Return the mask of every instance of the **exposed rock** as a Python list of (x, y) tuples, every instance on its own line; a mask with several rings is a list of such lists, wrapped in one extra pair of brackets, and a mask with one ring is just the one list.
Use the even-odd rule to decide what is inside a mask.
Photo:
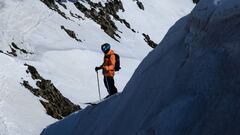
[[(125, 11), (122, 3), (121, 0), (109, 0), (103, 5), (102, 6), (101, 2), (95, 3), (89, 0), (86, 0), (82, 1), (72, 1), (76, 8), (80, 11), (88, 18), (90, 18), (98, 24), (100, 25), (102, 30), (108, 35), (112, 38), (119, 42), (118, 38), (122, 38), (116, 32), (120, 32), (115, 24), (112, 19), (112, 18), (122, 23), (128, 28), (134, 32), (136, 32), (126, 20), (122, 18), (117, 15), (117, 12), (121, 10), (123, 12)], [(51, 9), (57, 12), (66, 19), (70, 19), (65, 13), (60, 10), (57, 4), (58, 4), (64, 8), (67, 9), (66, 5), (62, 2), (66, 2), (65, 1), (45, 0), (39, 0), (41, 1), (47, 6)], [(77, 14), (75, 14), (70, 11), (70, 15), (75, 18), (84, 20), (82, 17)], [(138, 0), (137, 1), (137, 5), (138, 3), (139, 8), (144, 10), (144, 7), (142, 3)], [(86, 3), (91, 7), (89, 8), (85, 7), (82, 3)]]
[(8, 54), (15, 57), (17, 56), (16, 50), (11, 46), (9, 46), (11, 50), (12, 51), (7, 51)]
[(61, 2), (59, 0), (58, 4), (60, 5), (65, 9), (67, 9), (67, 6)]
[(200, 0), (193, 0), (193, 3), (197, 4)]
[(141, 3), (143, 2), (137, 1), (137, 4), (140, 9), (144, 10), (145, 9), (143, 4)]
[(79, 42), (83, 42), (79, 39), (78, 39), (74, 31), (68, 29), (63, 26), (61, 26), (61, 30), (62, 29), (72, 38)]
[[(9, 46), (11, 50), (12, 51), (7, 51), (7, 54), (10, 54), (8, 55), (16, 57), (17, 55), (17, 49), (20, 53), (29, 54), (34, 54), (31, 52), (29, 52), (24, 49), (19, 48), (13, 41), (10, 46), (9, 44)], [(2, 52), (5, 54), (6, 54), (6, 53)]]
[(11, 44), (11, 46), (17, 50), (18, 50), (22, 53), (27, 54), (34, 54), (31, 52), (29, 52), (24, 49), (19, 48), (13, 41)]
[[(52, 10), (56, 11), (57, 12), (63, 17), (66, 19), (69, 19), (69, 17), (67, 17), (65, 13), (61, 11), (57, 5), (56, 4), (55, 0), (39, 0), (42, 2), (49, 8)], [(65, 8), (67, 7), (63, 4), (64, 3), (58, 2), (59, 4), (60, 5), (64, 7)]]
[[(114, 22), (112, 21), (110, 16), (106, 12), (106, 10), (101, 9), (100, 8), (98, 12), (95, 8), (92, 7), (91, 9), (87, 9), (84, 5), (79, 2), (76, 2), (75, 4), (76, 8), (80, 10), (86, 17), (90, 18), (100, 25), (102, 27), (100, 28), (104, 30), (104, 32), (117, 41), (118, 41), (116, 37), (115, 36), (119, 37), (120, 39), (120, 36), (115, 32), (118, 30)], [(91, 4), (92, 6), (96, 6), (95, 4)], [(101, 3), (100, 6), (102, 6)]]
[(143, 3), (138, 0), (133, 0), (137, 2), (136, 3), (140, 9), (144, 10), (145, 9)]
[(150, 36), (144, 33), (142, 35), (146, 38), (144, 39), (150, 47), (155, 48), (157, 46), (157, 42), (156, 44), (155, 42), (151, 40)]
[(30, 85), (28, 81), (23, 81), (22, 85), (36, 96), (39, 97), (43, 98), (45, 100), (41, 100), (40, 98), (41, 105), (42, 104), (46, 110), (48, 115), (52, 116), (52, 117), (57, 119), (61, 119), (71, 114), (72, 113), (81, 109), (79, 105), (77, 105), (73, 104), (70, 100), (64, 97), (60, 92), (53, 84), (51, 81), (52, 80), (47, 80), (42, 77), (41, 76), (33, 66), (25, 64), (28, 68), (26, 72), (31, 74), (32, 79), (35, 80), (36, 80), (36, 86), (39, 88), (32, 88), (34, 87)]
[(13, 57), (11, 56), (17, 57), (15, 56), (7, 51), (7, 52), (2, 51), (4, 50), (0, 50), (0, 53), (7, 55)]
[(116, 20), (122, 23), (128, 28), (135, 32), (135, 30), (131, 28), (130, 24), (124, 19), (120, 18), (117, 14), (117, 13), (120, 9), (123, 13), (125, 11), (122, 2), (119, 0), (112, 0), (105, 3), (105, 5), (103, 5), (99, 2), (100, 3), (95, 3), (89, 0), (85, 1), (90, 5), (91, 8), (89, 9), (84, 6), (81, 2), (76, 2), (75, 4), (76, 8), (80, 10), (86, 17), (90, 18), (98, 24), (99, 24), (104, 31), (104, 32), (117, 41), (118, 41), (116, 37), (121, 38), (116, 32), (118, 31), (120, 32), (115, 24), (111, 18), (111, 16)]
[(70, 11), (70, 14), (71, 16), (80, 20), (81, 18), (81, 20), (85, 20), (83, 17), (77, 14), (75, 14)]

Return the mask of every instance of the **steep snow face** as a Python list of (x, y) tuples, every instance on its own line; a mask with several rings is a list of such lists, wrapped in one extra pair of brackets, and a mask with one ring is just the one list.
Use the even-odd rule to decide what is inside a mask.
[[(154, 0), (142, 1), (144, 5), (144, 10), (139, 9), (135, 1), (122, 1), (125, 11), (120, 11), (116, 13), (122, 18), (129, 22), (131, 27), (137, 31), (134, 32), (123, 24), (116, 20), (112, 19), (118, 28), (117, 34), (121, 36), (118, 42), (106, 34), (96, 22), (86, 16), (75, 7), (73, 3), (69, 2), (65, 2), (67, 9), (56, 3), (61, 11), (71, 19), (66, 19), (55, 11), (49, 9), (44, 3), (39, 0), (0, 0), (0, 83), (0, 135), (37, 135), (48, 125), (56, 121), (56, 120), (47, 115), (45, 110), (37, 98), (20, 84), (26, 79), (36, 89), (36, 83), (26, 71), (27, 67), (22, 65), (26, 63), (34, 66), (45, 79), (50, 79), (63, 95), (75, 103), (83, 107), (82, 103), (96, 101), (98, 100), (96, 73), (94, 68), (102, 63), (102, 59), (103, 55), (100, 49), (101, 44), (107, 42), (111, 44), (113, 49), (121, 56), (121, 65), (122, 69), (115, 76), (117, 89), (121, 92), (138, 65), (143, 58), (152, 50), (144, 40), (142, 33), (148, 34), (157, 44), (169, 28), (176, 20), (190, 12), (193, 7), (192, 1), (176, 0)], [(75, 32), (76, 36), (81, 42), (71, 38), (60, 26)], [(103, 78), (100, 74), (100, 85), (102, 97), (106, 96), (107, 92), (102, 82)], [(91, 6), (86, 1), (78, 0), (88, 8)], [(100, 2), (103, 4), (107, 2), (106, 0), (95, 0), (91, 2)], [(72, 12), (76, 17), (71, 16)]]
[(2, 54), (0, 54), (0, 62), (1, 60), (0, 69), (0, 111), (1, 109), (0, 116), (0, 134), (3, 135), (25, 135), (23, 134), (29, 135), (41, 132), (41, 128), (42, 128), (48, 123), (57, 122), (45, 113), (44, 109), (36, 97), (34, 96), (24, 88), (21, 85), (21, 78), (26, 76), (25, 73), (26, 67), (19, 62), (12, 58)]
[(201, 0), (192, 13), (178, 21), (170, 30), (159, 46), (148, 55), (140, 65), (127, 85), (122, 93), (111, 98), (93, 107), (89, 107), (84, 110), (50, 126), (43, 131), (42, 135), (75, 135), (79, 134), (90, 135), (187, 135), (208, 135), (212, 134), (223, 135), (239, 135), (240, 131), (238, 127), (240, 123), (240, 115), (239, 111), (240, 105), (239, 93), (240, 69), (240, 42), (239, 35), (240, 28), (239, 24), (240, 6), (240, 2), (235, 0)]

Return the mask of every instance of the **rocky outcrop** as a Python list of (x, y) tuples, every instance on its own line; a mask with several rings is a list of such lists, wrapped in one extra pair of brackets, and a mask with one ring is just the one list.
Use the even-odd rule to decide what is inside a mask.
[(144, 38), (145, 41), (150, 47), (155, 48), (157, 46), (157, 42), (156, 44), (155, 42), (151, 40), (150, 36), (144, 33), (141, 35), (143, 35), (145, 39)]
[(17, 51), (18, 52), (21, 54), (34, 54), (31, 52), (29, 52), (24, 49), (18, 47), (16, 43), (12, 42), (10, 46), (9, 44), (9, 46), (11, 50), (12, 51), (7, 51), (6, 53), (2, 51), (1, 53), (3, 53), (7, 55), (17, 57), (18, 55)]
[[(89, 0), (85, 0), (87, 1), (75, 1), (73, 2), (76, 8), (82, 12), (87, 18), (90, 18), (98, 24), (99, 24), (104, 31), (104, 32), (117, 41), (120, 41), (116, 38), (121, 38), (117, 33), (117, 31), (120, 32), (115, 24), (112, 19), (113, 18), (118, 21), (122, 23), (128, 28), (135, 32), (135, 30), (131, 28), (130, 24), (124, 19), (123, 19), (117, 15), (117, 13), (120, 9), (121, 10), (124, 12), (123, 4), (122, 4), (121, 0), (112, 0), (107, 2), (103, 5), (99, 2), (100, 3), (95, 3)], [(57, 12), (63, 17), (70, 20), (70, 19), (65, 13), (60, 10), (58, 6), (59, 5), (66, 9), (67, 9), (66, 5), (60, 1), (50, 0), (39, 0), (41, 1), (48, 7), (52, 10), (56, 11)], [(75, 18), (79, 19), (83, 19), (80, 15), (70, 12), (70, 15)], [(83, 2), (87, 3), (90, 7), (90, 9), (89, 9), (82, 4)]]
[(193, 3), (197, 4), (200, 0), (193, 0)]
[(145, 9), (143, 3), (138, 0), (133, 0), (137, 2), (136, 3), (140, 9), (144, 10)]
[(79, 105), (77, 105), (73, 104), (70, 100), (64, 97), (60, 92), (53, 84), (51, 81), (52, 80), (47, 80), (42, 77), (33, 66), (25, 64), (28, 68), (26, 72), (29, 74), (31, 74), (32, 79), (36, 81), (36, 84), (37, 88), (34, 88), (34, 87), (30, 85), (28, 81), (24, 81), (23, 80), (22, 85), (36, 96), (41, 98), (43, 99), (40, 99), (41, 104), (43, 105), (46, 110), (48, 115), (52, 116), (52, 117), (57, 119), (61, 119), (71, 114), (72, 113), (77, 111), (81, 109)]
[(70, 14), (71, 16), (80, 20), (85, 20), (83, 17), (75, 13), (75, 14), (70, 11)]
[[(52, 10), (56, 11), (58, 13), (63, 17), (66, 19), (69, 19), (69, 17), (67, 17), (65, 13), (61, 11), (55, 1), (56, 0), (39, 0), (42, 2), (49, 8)], [(56, 2), (60, 4), (58, 5), (60, 5), (66, 9), (66, 6), (62, 3), (58, 1)]]
[(15, 58), (17, 55), (16, 51), (17, 52), (12, 46), (9, 46), (11, 50), (12, 51), (7, 51), (7, 52), (10, 56), (14, 56)]
[[(123, 24), (129, 29), (133, 31), (131, 32), (136, 32), (126, 20), (120, 17), (117, 13), (120, 11), (124, 12), (125, 10), (123, 6), (123, 4), (121, 0), (110, 0), (106, 2), (103, 4), (100, 2), (96, 3), (91, 1), (92, 0), (86, 0), (82, 1), (72, 1), (75, 7), (84, 14), (84, 16), (91, 19), (98, 24), (105, 33), (115, 40), (119, 42), (119, 38), (121, 38), (121, 36), (116, 32), (122, 33), (118, 28), (114, 22), (114, 20), (118, 21)], [(41, 1), (51, 9), (57, 12), (66, 19), (70, 19), (71, 18), (67, 17), (65, 13), (60, 10), (58, 6), (62, 6), (65, 10), (67, 7), (64, 3), (60, 1), (50, 0), (39, 0)], [(62, 29), (72, 38), (79, 42), (83, 42), (81, 40), (77, 38), (76, 33), (72, 30), (67, 29), (63, 26), (61, 26), (61, 30)], [(145, 42), (151, 47), (154, 48), (158, 45), (153, 41), (151, 39), (148, 34), (143, 34)], [(84, 20), (84, 18), (76, 13), (74, 13), (70, 11), (69, 13), (71, 17), (77, 18), (79, 20)], [(133, 0), (138, 6), (141, 10), (145, 9), (143, 4), (141, 1), (137, 0)], [(193, 0), (196, 4), (199, 0)], [(86, 4), (90, 6), (86, 8)]]
[(90, 18), (102, 27), (100, 28), (103, 29), (106, 34), (107, 34), (114, 39), (118, 41), (116, 37), (120, 38), (120, 36), (115, 32), (118, 30), (117, 27), (113, 21), (112, 22), (110, 15), (106, 13), (107, 12), (101, 9), (98, 11), (92, 6), (98, 7), (102, 7), (101, 3), (95, 4), (94, 2), (94, 5), (90, 5), (93, 7), (90, 9), (86, 8), (84, 5), (79, 2), (76, 2), (75, 5), (77, 9), (84, 13), (84, 15), (88, 18)]
[(74, 31), (68, 29), (63, 26), (61, 26), (61, 30), (62, 29), (72, 38), (79, 42), (83, 42), (79, 39), (78, 39)]
[(128, 28), (135, 32), (135, 30), (131, 28), (130, 24), (124, 19), (123, 19), (117, 15), (117, 12), (121, 10), (123, 12), (125, 11), (122, 2), (119, 0), (112, 0), (105, 3), (105, 5), (103, 5), (99, 2), (100, 3), (95, 3), (89, 0), (85, 1), (90, 5), (90, 9), (89, 9), (86, 7), (80, 2), (76, 2), (75, 4), (76, 8), (82, 12), (88, 18), (90, 18), (98, 24), (99, 24), (104, 31), (104, 32), (117, 41), (119, 40), (116, 38), (122, 38), (115, 32), (120, 32), (115, 24), (112, 19), (112, 17), (116, 20), (122, 23)]
[[(118, 28), (115, 23), (114, 20), (118, 21), (123, 24), (129, 29), (133, 32), (137, 32), (132, 27), (128, 21), (120, 17), (117, 13), (120, 11), (124, 12), (125, 10), (123, 4), (121, 0), (109, 0), (103, 4), (100, 2), (96, 2), (96, 3), (90, 0), (85, 0), (83, 1), (71, 1), (78, 10), (84, 14), (84, 16), (91, 19), (98, 24), (105, 33), (115, 40), (119, 42), (119, 39), (122, 37), (117, 32), (122, 33)], [(64, 12), (62, 12), (59, 8), (59, 6), (61, 6), (65, 9), (67, 9), (67, 7), (63, 2), (65, 1), (45, 0), (39, 0), (41, 1), (47, 6), (51, 9), (57, 12), (63, 17), (66, 19), (72, 20), (69, 17), (78, 18), (76, 19), (80, 20), (84, 20), (84, 18), (76, 13), (74, 13), (71, 11), (69, 11), (70, 16), (68, 17)], [(61, 26), (61, 27), (70, 37), (75, 39), (77, 41), (81, 42), (81, 40), (76, 37), (76, 35), (73, 30), (66, 29), (65, 27)], [(148, 35), (144, 34), (144, 39), (148, 44), (150, 47), (155, 48), (157, 44), (153, 42)], [(133, 0), (133, 2), (137, 2), (136, 3), (141, 10), (145, 10), (143, 3), (138, 0)], [(85, 6), (88, 5), (90, 6)]]

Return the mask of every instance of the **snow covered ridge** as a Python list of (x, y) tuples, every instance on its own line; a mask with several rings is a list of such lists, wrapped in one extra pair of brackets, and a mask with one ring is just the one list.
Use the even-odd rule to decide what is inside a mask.
[(240, 2), (235, 0), (201, 0), (191, 14), (178, 21), (170, 30), (158, 47), (149, 54), (140, 65), (127, 85), (122, 93), (94, 107), (89, 107), (84, 110), (50, 126), (43, 131), (41, 135), (76, 135), (80, 134), (89, 135), (190, 135), (239, 135), (240, 113), (239, 114), (240, 102), (240, 83), (240, 38), (240, 32), (239, 18), (240, 12)]

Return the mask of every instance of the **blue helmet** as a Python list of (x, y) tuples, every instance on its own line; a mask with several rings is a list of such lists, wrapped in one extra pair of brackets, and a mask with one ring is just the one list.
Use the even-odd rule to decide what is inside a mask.
[(105, 53), (109, 51), (110, 49), (110, 44), (106, 43), (101, 46), (101, 50)]

